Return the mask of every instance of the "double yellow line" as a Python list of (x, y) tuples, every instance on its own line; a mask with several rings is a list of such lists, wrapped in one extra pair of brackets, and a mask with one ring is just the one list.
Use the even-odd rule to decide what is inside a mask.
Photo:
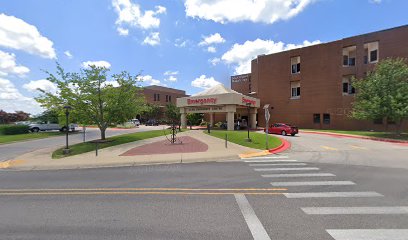
[(0, 196), (23, 196), (46, 195), (229, 195), (236, 194), (259, 195), (280, 195), (284, 191), (288, 189), (284, 188), (75, 188), (59, 189), (46, 188), (42, 189), (0, 189)]

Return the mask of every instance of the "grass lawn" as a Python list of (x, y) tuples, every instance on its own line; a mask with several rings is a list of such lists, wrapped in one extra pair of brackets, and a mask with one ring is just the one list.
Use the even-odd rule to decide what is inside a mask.
[[(98, 148), (100, 149), (127, 143), (155, 137), (162, 136), (165, 140), (163, 130), (152, 130), (154, 131), (139, 132), (121, 135), (107, 138), (108, 142), (98, 144)], [(71, 152), (69, 155), (63, 155), (63, 147), (53, 152), (52, 158), (60, 158), (68, 156), (71, 156), (88, 152), (95, 151), (95, 143), (85, 142), (86, 143), (81, 143), (70, 146)], [(169, 135), (169, 130), (165, 132)]]
[(36, 133), (31, 133), (12, 135), (0, 135), (0, 144), (15, 142), (19, 141), (23, 141), (32, 139), (36, 139), (45, 138), (53, 136), (60, 136), (64, 135), (64, 133), (58, 132), (40, 132)]
[(383, 132), (363, 131), (356, 131), (336, 130), (330, 130), (310, 129), (305, 129), (303, 130), (315, 131), (324, 132), (346, 134), (362, 136), (373, 137), (384, 138), (402, 140), (408, 140), (408, 133), (403, 133), (400, 135), (396, 135), (395, 133), (389, 132)]
[[(265, 146), (266, 138), (265, 134), (253, 132), (250, 132), (250, 137), (252, 141), (253, 142), (246, 142), (245, 140), (247, 137), (247, 131), (234, 131), (216, 130), (212, 130), (210, 134), (209, 135), (219, 138), (224, 139), (226, 134), (228, 135), (228, 141), (231, 142), (244, 146), (257, 149), (265, 149)], [(269, 149), (271, 149), (277, 147), (282, 143), (280, 139), (275, 136), (271, 135), (268, 136), (268, 140)], [(204, 131), (205, 134), (208, 134), (208, 131)]]

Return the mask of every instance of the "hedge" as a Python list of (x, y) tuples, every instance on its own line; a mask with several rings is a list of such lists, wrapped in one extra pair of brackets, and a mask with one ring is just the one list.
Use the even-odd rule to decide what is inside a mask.
[(29, 131), (29, 126), (25, 125), (8, 125), (4, 126), (1, 126), (0, 130), (0, 134), (8, 135), (12, 135), (28, 133)]

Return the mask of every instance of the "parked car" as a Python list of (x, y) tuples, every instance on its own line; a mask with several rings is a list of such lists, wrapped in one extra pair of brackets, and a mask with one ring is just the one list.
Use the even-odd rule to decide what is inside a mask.
[[(61, 126), (57, 123), (47, 123), (41, 122), (43, 123), (33, 123), (28, 125), (31, 132), (48, 131), (55, 130), (64, 131), (68, 130), (66, 128), (66, 126)], [(74, 131), (77, 126), (78, 128), (77, 124), (70, 124), (69, 126), (69, 130)]]
[(140, 120), (138, 119), (132, 119), (131, 121), (135, 126), (139, 126), (140, 124)]
[(157, 120), (153, 119), (149, 119), (146, 123), (145, 125), (148, 126), (158, 126), (159, 124)]
[[(268, 133), (285, 135), (290, 134), (291, 136), (295, 136), (295, 134), (298, 134), (298, 127), (283, 123), (274, 123), (276, 124), (272, 124), (268, 129)], [(266, 130), (267, 129), (263, 130), (266, 131)]]

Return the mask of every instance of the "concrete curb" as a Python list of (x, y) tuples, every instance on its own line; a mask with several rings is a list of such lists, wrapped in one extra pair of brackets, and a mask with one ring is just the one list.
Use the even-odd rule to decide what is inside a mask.
[(326, 135), (335, 137), (339, 137), (352, 138), (369, 140), (385, 142), (396, 143), (407, 143), (408, 145), (408, 141), (406, 140), (400, 140), (383, 138), (371, 137), (365, 136), (361, 136), (348, 134), (334, 133), (328, 132), (310, 131), (302, 131), (302, 133), (311, 134), (315, 134)]
[(288, 141), (282, 138), (278, 138), (282, 141), (282, 144), (275, 148), (267, 150), (271, 153), (274, 154), (286, 151), (286, 150), (291, 148), (291, 143)]

